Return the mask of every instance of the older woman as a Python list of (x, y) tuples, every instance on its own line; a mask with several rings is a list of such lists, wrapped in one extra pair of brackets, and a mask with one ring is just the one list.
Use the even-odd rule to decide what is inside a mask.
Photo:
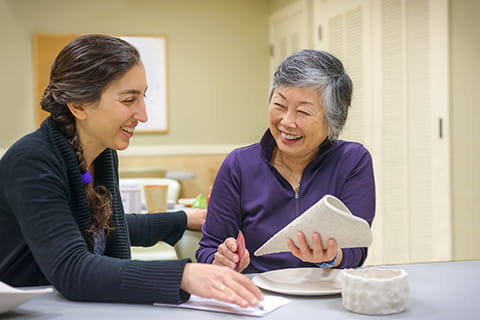
[[(202, 228), (203, 234), (197, 254), (197, 261), (222, 265), (248, 273), (295, 267), (336, 267), (341, 268), (362, 266), (367, 256), (367, 248), (338, 249), (334, 239), (329, 239), (327, 247), (323, 249), (320, 234), (316, 233), (310, 235), (298, 234), (298, 248), (291, 239), (287, 242), (291, 252), (273, 254), (257, 257), (250, 255), (273, 235), (297, 217), (326, 194), (331, 194), (342, 200), (353, 214), (364, 219), (371, 224), (375, 214), (375, 189), (371, 156), (363, 146), (357, 143), (337, 140), (345, 123), (352, 96), (352, 83), (339, 60), (327, 52), (311, 50), (303, 50), (288, 57), (281, 63), (274, 75), (270, 93), (270, 104), (268, 109), (269, 127), (259, 143), (236, 150), (227, 156), (219, 171), (213, 187), (206, 221)], [(240, 230), (246, 239), (246, 251), (238, 252), (241, 245), (235, 241)], [(307, 236), (312, 238), (312, 248), (306, 241)]]

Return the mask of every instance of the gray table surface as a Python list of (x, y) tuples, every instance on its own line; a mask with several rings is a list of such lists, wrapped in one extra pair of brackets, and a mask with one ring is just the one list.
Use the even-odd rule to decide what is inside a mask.
[[(266, 315), (261, 319), (286, 319), (290, 320), (303, 319), (326, 319), (330, 320), (375, 318), (404, 319), (480, 319), (478, 311), (480, 306), (480, 261), (461, 261), (389, 266), (382, 266), (382, 268), (401, 268), (407, 271), (409, 279), (410, 293), (406, 311), (401, 313), (384, 316), (370, 316), (353, 313), (343, 309), (341, 295), (321, 296), (285, 296), (293, 301), (288, 304)], [(239, 315), (145, 305), (98, 303), (85, 303), (68, 301), (56, 294), (52, 293), (37, 297), (4, 314), (0, 314), (0, 319), (118, 319), (193, 319), (197, 320), (208, 319), (256, 319), (252, 317)], [(274, 294), (269, 291), (265, 294)]]

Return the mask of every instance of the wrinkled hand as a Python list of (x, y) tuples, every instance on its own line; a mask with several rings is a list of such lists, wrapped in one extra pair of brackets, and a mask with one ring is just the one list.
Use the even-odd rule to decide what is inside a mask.
[(310, 248), (303, 232), (299, 232), (297, 236), (299, 247), (296, 246), (292, 239), (287, 239), (287, 244), (293, 255), (301, 260), (305, 262), (320, 263), (330, 261), (338, 254), (336, 266), (340, 263), (341, 259), (341, 252), (343, 251), (337, 249), (337, 244), (335, 239), (329, 239), (327, 243), (327, 247), (325, 250), (322, 245), (321, 235), (315, 231), (312, 235), (312, 244), (313, 248)]
[(193, 263), (186, 263), (181, 284), (182, 289), (191, 294), (206, 298), (211, 298), (235, 304), (241, 307), (256, 306), (259, 302), (263, 300), (263, 295), (259, 288), (257, 288), (253, 282), (245, 276), (226, 267), (207, 264)]
[(201, 209), (195, 208), (197, 209), (186, 209), (184, 210), (187, 216), (187, 229), (194, 230), (201, 230), (202, 225), (205, 221), (207, 213), (207, 209)]
[(244, 255), (240, 265), (236, 266), (239, 261), (239, 256), (237, 252), (238, 246), (235, 238), (230, 237), (226, 239), (223, 243), (219, 245), (217, 251), (214, 256), (214, 261), (213, 259), (212, 264), (223, 266), (225, 266), (231, 269), (236, 269), (240, 272), (244, 270), (250, 263), (249, 250), (245, 249)]

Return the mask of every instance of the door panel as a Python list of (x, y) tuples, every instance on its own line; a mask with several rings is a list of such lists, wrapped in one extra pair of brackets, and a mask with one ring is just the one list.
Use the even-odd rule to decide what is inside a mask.
[(354, 96), (342, 139), (361, 142), (371, 151), (374, 161), (377, 190), (377, 215), (373, 226), (374, 240), (367, 262), (371, 264), (420, 262), (451, 259), (451, 248), (449, 182), (449, 157), (448, 136), (439, 137), (437, 122), (439, 118), (443, 120), (443, 130), (449, 130), (444, 119), (448, 117), (448, 68), (447, 49), (447, 2), (443, 0), (316, 0), (314, 4), (314, 16), (315, 48), (328, 51), (340, 58), (354, 83)]

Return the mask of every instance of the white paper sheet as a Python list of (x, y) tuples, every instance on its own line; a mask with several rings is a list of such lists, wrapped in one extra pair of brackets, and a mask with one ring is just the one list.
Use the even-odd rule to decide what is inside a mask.
[(251, 307), (243, 308), (233, 304), (212, 299), (208, 299), (192, 295), (187, 302), (177, 305), (159, 303), (155, 303), (154, 306), (169, 307), (183, 308), (226, 313), (239, 314), (260, 317), (277, 309), (285, 305), (291, 301), (289, 299), (282, 297), (268, 295), (264, 295), (264, 300), (256, 307)]

